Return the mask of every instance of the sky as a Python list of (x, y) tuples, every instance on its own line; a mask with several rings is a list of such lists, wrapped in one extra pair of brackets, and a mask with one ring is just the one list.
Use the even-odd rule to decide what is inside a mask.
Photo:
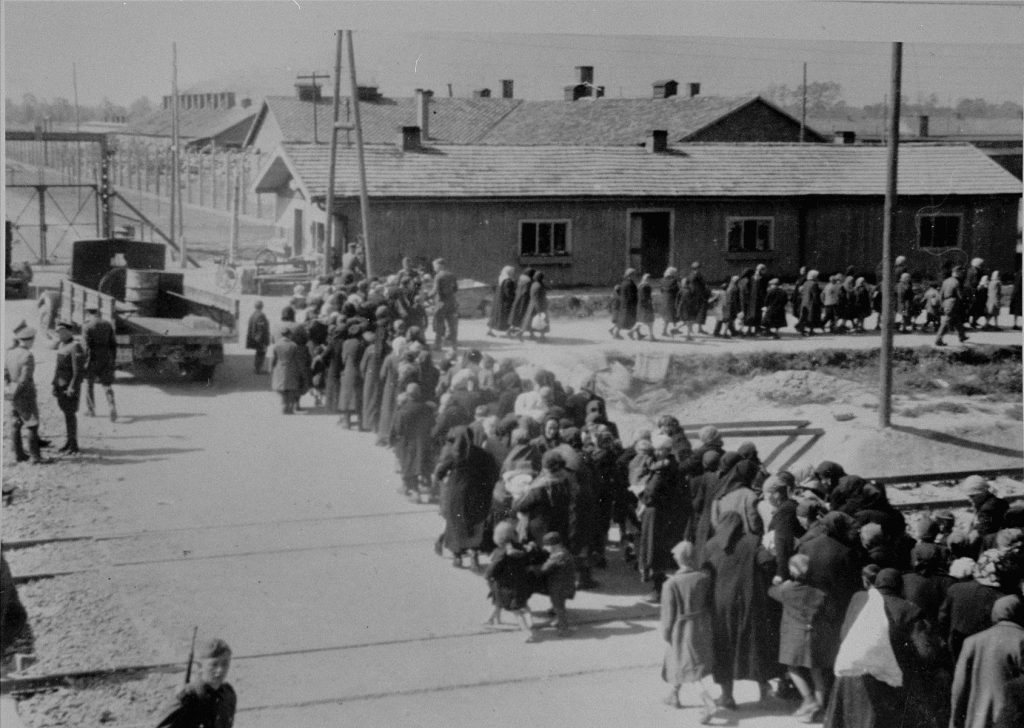
[(500, 94), (500, 79), (513, 79), (516, 98), (558, 99), (579, 65), (595, 66), (595, 83), (605, 86), (607, 96), (648, 97), (653, 80), (699, 81), (705, 94), (738, 95), (780, 84), (797, 87), (806, 61), (809, 81), (838, 81), (848, 104), (881, 102), (889, 87), (890, 41), (904, 41), (903, 96), (912, 102), (934, 92), (944, 104), (964, 97), (1021, 103), (1024, 76), (1024, 2), (792, 2), (776, 0), (565, 2), (343, 2), (295, 0), (170, 2), (141, 0), (123, 2), (6, 0), (0, 4), (4, 54), (4, 94), (17, 101), (27, 92), (42, 98), (74, 98), (73, 68), (81, 104), (96, 104), (104, 97), (124, 106), (142, 95), (156, 102), (171, 90), (172, 42), (177, 44), (179, 88), (249, 82), (258, 92), (290, 94), (297, 75), (333, 71), (336, 28), (353, 29), (359, 83), (378, 86), (386, 96), (410, 96), (417, 87), (467, 97), (478, 87)]

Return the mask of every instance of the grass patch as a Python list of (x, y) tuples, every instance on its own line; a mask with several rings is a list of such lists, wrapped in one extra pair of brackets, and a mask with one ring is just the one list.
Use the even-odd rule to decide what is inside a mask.
[(896, 413), (901, 416), (911, 418), (915, 418), (922, 415), (935, 413), (964, 414), (969, 412), (969, 408), (963, 404), (959, 403), (944, 401), (938, 401), (901, 409)]

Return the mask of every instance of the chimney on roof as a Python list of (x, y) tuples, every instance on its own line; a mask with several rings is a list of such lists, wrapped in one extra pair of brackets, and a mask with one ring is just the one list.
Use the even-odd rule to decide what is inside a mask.
[(929, 115), (919, 115), (919, 127), (918, 136), (921, 138), (925, 138), (929, 137)]
[(662, 153), (668, 151), (668, 134), (667, 130), (653, 130), (649, 132), (645, 145), (645, 148), (648, 153)]
[(834, 144), (854, 144), (856, 140), (856, 135), (855, 131), (835, 131), (833, 140)]
[(416, 97), (417, 123), (419, 127), (422, 141), (429, 139), (429, 130), (430, 104), (433, 92), (429, 90), (419, 89), (415, 89)]
[(689, 97), (692, 98), (700, 95), (701, 89), (701, 84), (698, 82), (688, 82), (689, 92)]
[(575, 69), (577, 76), (577, 84), (593, 84), (594, 74), (594, 66), (576, 66)]
[(400, 128), (400, 133), (398, 141), (398, 145), (401, 151), (415, 151), (420, 149), (422, 145), (421, 130), (419, 126), (404, 126)]
[(678, 87), (678, 83), (673, 80), (661, 80), (653, 82), (653, 98), (668, 98), (677, 95)]
[(513, 99), (513, 79), (505, 79), (500, 81), (502, 88), (502, 99)]
[[(296, 83), (297, 94), (299, 101), (316, 102), (322, 100), (321, 91), (321, 85), (309, 83)], [(218, 105), (215, 103), (215, 107)]]
[(378, 90), (378, 86), (357, 86), (357, 97), (360, 102), (376, 102), (381, 99), (381, 95)]
[(480, 89), (475, 89), (472, 93), (473, 98), (490, 98), (491, 94), (491, 90), (488, 88), (484, 88)]
[(251, 107), (252, 103), (251, 98), (246, 97), (241, 100), (240, 105), (241, 108), (247, 108)]

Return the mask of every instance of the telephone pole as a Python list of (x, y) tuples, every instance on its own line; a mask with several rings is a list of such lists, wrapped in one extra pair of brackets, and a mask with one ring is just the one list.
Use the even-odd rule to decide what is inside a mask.
[(325, 80), (330, 77), (326, 74), (319, 74), (315, 71), (308, 75), (300, 75), (296, 77), (300, 80), (310, 80), (314, 90), (313, 101), (313, 140), (314, 144), (318, 144), (318, 92), (320, 87), (316, 84), (318, 79)]
[(880, 390), (879, 424), (883, 429), (891, 426), (893, 324), (892, 239), (894, 218), (896, 210), (900, 108), (901, 102), (902, 42), (894, 42), (892, 46), (891, 77), (891, 91), (892, 103), (888, 114), (887, 175), (883, 219), (882, 260), (882, 292), (881, 311)]

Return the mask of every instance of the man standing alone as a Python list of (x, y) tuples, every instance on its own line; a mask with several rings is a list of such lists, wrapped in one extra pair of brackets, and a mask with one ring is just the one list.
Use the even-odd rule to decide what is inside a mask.
[(455, 274), (448, 270), (444, 260), (439, 258), (433, 261), (433, 267), (435, 272), (434, 289), (437, 306), (434, 314), (433, 325), (435, 336), (435, 349), (440, 350), (446, 339), (451, 347), (457, 346), (458, 313), (457, 295), (458, 285)]
[(82, 331), (86, 355), (85, 377), (86, 381), (86, 406), (88, 416), (95, 416), (94, 384), (97, 380), (104, 389), (111, 423), (117, 420), (117, 415), (114, 393), (112, 387), (116, 361), (117, 345), (114, 329), (111, 323), (103, 319), (97, 307), (86, 308), (87, 319)]

